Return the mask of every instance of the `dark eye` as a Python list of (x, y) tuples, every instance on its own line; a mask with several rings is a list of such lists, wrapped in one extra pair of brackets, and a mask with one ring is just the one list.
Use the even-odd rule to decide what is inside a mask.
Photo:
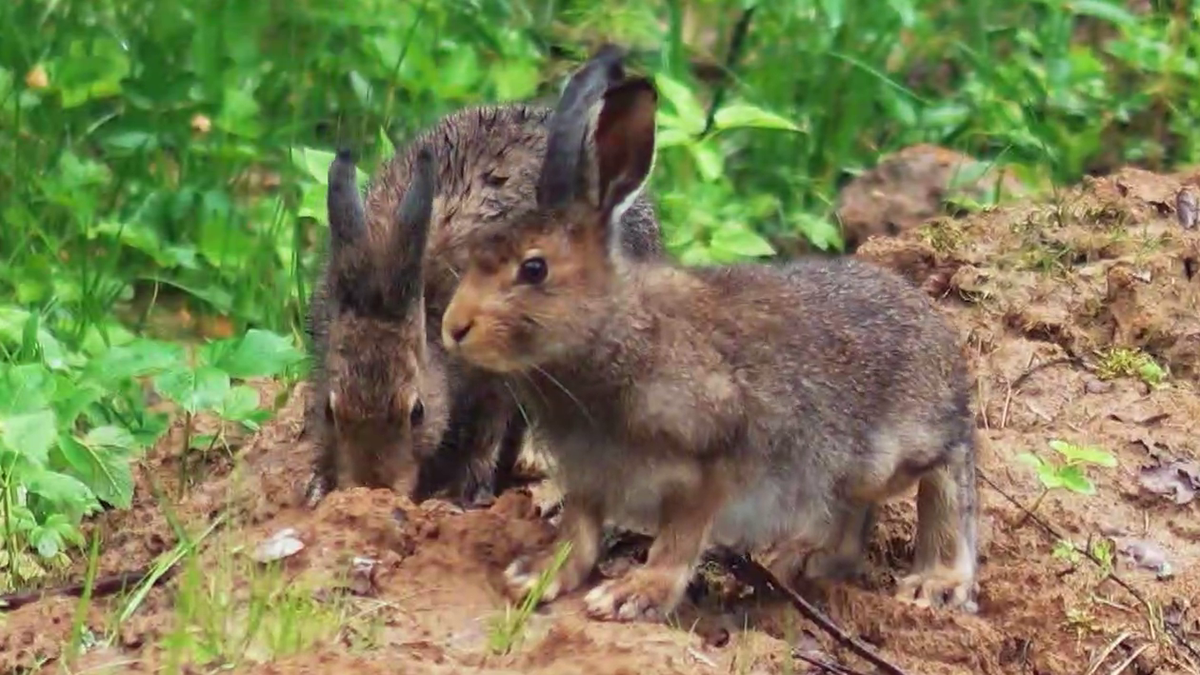
[(533, 285), (537, 285), (543, 282), (547, 276), (548, 268), (545, 260), (541, 257), (532, 257), (523, 261), (520, 266), (518, 273), (518, 282)]
[(410, 413), (410, 422), (412, 426), (418, 426), (423, 422), (425, 413), (423, 403), (418, 399), (414, 405)]

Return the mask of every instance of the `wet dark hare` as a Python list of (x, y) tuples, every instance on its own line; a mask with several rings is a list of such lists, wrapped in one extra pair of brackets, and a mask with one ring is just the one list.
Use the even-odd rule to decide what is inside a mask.
[[(585, 598), (590, 616), (612, 620), (654, 619), (676, 607), (703, 552), (714, 544), (748, 551), (794, 543), (815, 553), (782, 557), (773, 567), (781, 578), (836, 576), (861, 564), (876, 505), (916, 485), (918, 518), (914, 565), (897, 592), (917, 602), (973, 608), (976, 589), (975, 425), (970, 407), (970, 383), (958, 336), (924, 294), (885, 269), (849, 258), (804, 258), (781, 265), (752, 264), (690, 268), (629, 257), (617, 243), (618, 221), (646, 183), (654, 162), (657, 91), (648, 79), (632, 78), (607, 90), (588, 116), (593, 144), (547, 146), (535, 205), (513, 213), (509, 220), (474, 232), (469, 265), (443, 317), (442, 340), (451, 353), (507, 378), (530, 413), (536, 435), (553, 454), (566, 495), (559, 537), (573, 547), (544, 601), (583, 585), (599, 557), (602, 525), (609, 522), (655, 534), (646, 564), (592, 589)], [(517, 559), (505, 573), (510, 592), (524, 595), (553, 558)]]
[[(440, 340), (441, 318), (466, 261), (464, 241), (472, 231), (499, 221), (506, 212), (533, 204), (541, 156), (546, 146), (571, 146), (585, 141), (586, 114), (610, 84), (624, 79), (620, 51), (606, 46), (572, 76), (555, 110), (523, 105), (466, 109), (445, 118), (385, 165), (361, 198), (355, 185), (353, 161), (343, 153), (330, 168), (329, 198), (330, 250), (311, 301), (308, 328), (315, 363), (305, 417), (305, 433), (317, 447), (313, 473), (307, 485), (307, 503), (314, 506), (332, 489), (360, 486), (399, 489), (421, 499), (445, 487), (466, 502), (486, 501), (492, 492), (495, 464), (503, 453), (511, 461), (524, 433), (524, 419), (503, 380), (466, 362), (446, 362)], [(620, 222), (622, 250), (633, 259), (657, 257), (663, 254), (661, 234), (649, 202), (639, 198)]]

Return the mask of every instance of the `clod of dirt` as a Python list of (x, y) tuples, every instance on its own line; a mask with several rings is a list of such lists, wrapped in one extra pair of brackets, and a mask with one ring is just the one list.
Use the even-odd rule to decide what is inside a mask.
[(252, 556), (254, 560), (260, 563), (267, 563), (289, 557), (297, 553), (305, 547), (304, 543), (299, 539), (297, 531), (289, 527), (278, 531), (267, 539), (259, 543)]
[(1200, 462), (1179, 460), (1146, 468), (1140, 471), (1139, 482), (1142, 487), (1155, 494), (1169, 495), (1176, 504), (1185, 505), (1191, 502), (1200, 488)]
[(1171, 564), (1167, 559), (1165, 551), (1155, 543), (1140, 539), (1128, 538), (1117, 540), (1117, 553), (1128, 563), (1133, 567), (1152, 571), (1160, 579), (1170, 578), (1174, 574)]
[(843, 188), (837, 199), (837, 216), (842, 225), (847, 250), (851, 252), (873, 235), (895, 235), (910, 229), (947, 212), (948, 206), (965, 202), (991, 203), (999, 191), (1001, 197), (1024, 193), (1024, 186), (996, 165), (978, 161), (964, 154), (929, 144), (921, 144), (906, 148), (885, 157), (873, 168), (861, 174)]

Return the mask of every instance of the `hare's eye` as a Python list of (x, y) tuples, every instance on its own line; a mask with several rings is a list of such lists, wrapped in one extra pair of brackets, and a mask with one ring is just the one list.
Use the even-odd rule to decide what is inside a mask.
[(517, 277), (518, 282), (533, 285), (537, 285), (543, 282), (547, 276), (548, 268), (545, 260), (541, 257), (532, 257), (523, 261), (520, 266)]
[(425, 413), (423, 404), (418, 398), (410, 412), (410, 422), (412, 426), (418, 426), (423, 422)]

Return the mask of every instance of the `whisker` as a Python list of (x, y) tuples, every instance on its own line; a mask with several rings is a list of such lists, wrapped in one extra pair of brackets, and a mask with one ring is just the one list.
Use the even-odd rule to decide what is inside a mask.
[(559, 381), (542, 368), (536, 365), (532, 368), (547, 378), (573, 401), (588, 420), (594, 425), (597, 424), (595, 420), (590, 414), (582, 402)]

